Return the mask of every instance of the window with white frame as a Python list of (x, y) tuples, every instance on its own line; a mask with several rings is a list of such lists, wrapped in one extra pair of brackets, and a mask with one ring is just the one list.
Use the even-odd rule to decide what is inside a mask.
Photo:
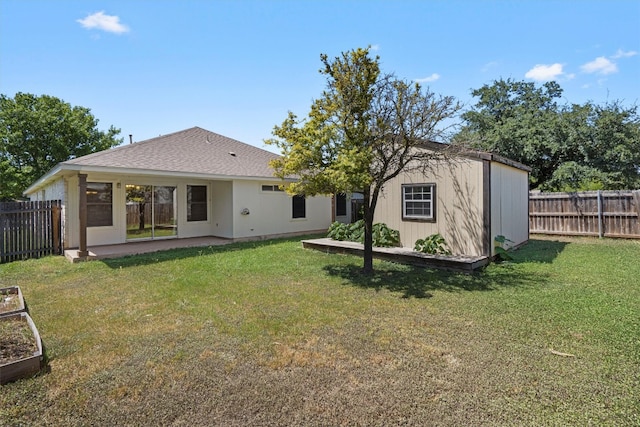
[(91, 182), (87, 182), (86, 189), (87, 227), (113, 226), (113, 209), (112, 207), (113, 199), (112, 183)]
[(207, 221), (207, 186), (203, 185), (187, 185), (187, 222), (202, 221)]
[(402, 213), (403, 219), (412, 220), (435, 221), (435, 184), (404, 184), (402, 187)]

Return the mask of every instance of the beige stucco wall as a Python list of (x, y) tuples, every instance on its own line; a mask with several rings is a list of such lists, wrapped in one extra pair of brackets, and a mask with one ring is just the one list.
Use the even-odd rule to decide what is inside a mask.
[(491, 169), (491, 234), (492, 243), (496, 236), (502, 235), (513, 242), (508, 245), (518, 245), (528, 240), (529, 236), (528, 201), (528, 174), (521, 170), (496, 162), (492, 162)]
[(232, 199), (233, 181), (211, 181), (212, 195), (211, 220), (212, 218), (211, 234), (219, 237), (228, 238), (233, 238), (233, 206), (230, 202)]
[[(87, 246), (126, 243), (126, 184), (132, 184), (176, 187), (178, 238), (184, 238), (202, 236), (217, 236), (227, 238), (242, 239), (326, 230), (330, 226), (331, 214), (331, 199), (327, 197), (307, 198), (306, 219), (292, 219), (292, 206), (291, 197), (283, 192), (262, 192), (262, 185), (271, 182), (254, 180), (216, 181), (160, 176), (119, 175), (87, 173), (87, 182), (112, 182), (113, 194), (113, 225), (105, 227), (88, 227), (87, 232)], [(69, 174), (31, 195), (31, 200), (48, 200), (59, 199), (63, 200), (63, 228), (65, 248), (79, 247), (78, 219), (79, 215), (78, 178), (77, 174)], [(208, 189), (208, 221), (187, 222), (187, 205), (186, 201), (187, 185), (206, 185)], [(245, 206), (250, 212), (249, 216), (240, 213)]]
[[(454, 254), (482, 255), (483, 184), (483, 172), (482, 161), (460, 158), (437, 166), (433, 171), (425, 175), (420, 172), (404, 173), (386, 183), (378, 201), (373, 222), (383, 222), (393, 229), (399, 230), (402, 246), (413, 248), (416, 240), (438, 233), (444, 237)], [(435, 222), (402, 220), (402, 195), (401, 184), (436, 183)]]
[[(234, 238), (242, 239), (251, 237), (266, 236), (327, 230), (331, 221), (331, 198), (322, 196), (306, 198), (306, 218), (292, 219), (292, 198), (285, 192), (262, 191), (262, 184), (280, 185), (281, 181), (242, 181), (238, 180), (233, 182), (233, 201), (232, 205), (233, 231)], [(248, 209), (249, 215), (240, 214), (244, 209)]]

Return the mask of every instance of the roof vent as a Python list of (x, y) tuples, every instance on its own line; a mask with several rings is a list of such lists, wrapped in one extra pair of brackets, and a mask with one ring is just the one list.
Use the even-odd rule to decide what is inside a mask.
[(229, 155), (230, 155), (234, 157), (236, 157), (236, 153), (231, 151), (230, 150)]

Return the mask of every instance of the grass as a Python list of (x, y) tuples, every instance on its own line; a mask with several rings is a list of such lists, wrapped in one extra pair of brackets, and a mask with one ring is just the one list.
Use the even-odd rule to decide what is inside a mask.
[(58, 256), (0, 265), (0, 287), (19, 285), (43, 340), (48, 359), (48, 373), (3, 386), (0, 395), (0, 425), (435, 425), (639, 425), (640, 417), (640, 242), (586, 239), (538, 240), (515, 252), (513, 262), (490, 266), (480, 274), (463, 275), (377, 262), (373, 277), (360, 276), (361, 258), (302, 249), (298, 240), (276, 240), (207, 248), (175, 250), (148, 255), (73, 265)]

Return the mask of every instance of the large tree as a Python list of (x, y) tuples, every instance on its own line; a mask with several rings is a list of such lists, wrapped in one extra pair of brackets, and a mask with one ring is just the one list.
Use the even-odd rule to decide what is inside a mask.
[(617, 102), (597, 106), (591, 102), (583, 104), (559, 105), (557, 101), (562, 97), (562, 88), (555, 82), (548, 82), (538, 87), (534, 83), (509, 80), (499, 80), (471, 92), (479, 101), (468, 111), (462, 115), (465, 124), (455, 139), (474, 147), (504, 155), (532, 167), (531, 187), (549, 191), (571, 191), (595, 189), (615, 189), (634, 188), (640, 185), (640, 120), (635, 106), (626, 108)]
[(123, 142), (115, 137), (121, 132), (112, 126), (105, 132), (97, 129), (98, 120), (93, 116), (88, 108), (71, 105), (56, 97), (44, 95), (40, 96), (26, 93), (17, 93), (13, 99), (0, 94), (0, 198), (5, 200), (19, 198), (28, 186), (60, 162), (113, 147)]
[(359, 49), (343, 53), (330, 61), (327, 55), (321, 55), (322, 67), (320, 71), (327, 78), (327, 85), (320, 98), (313, 102), (307, 118), (300, 120), (292, 111), (281, 125), (274, 128), (275, 138), (265, 141), (280, 148), (283, 157), (272, 162), (276, 175), (282, 178), (294, 176), (299, 179), (287, 188), (288, 193), (308, 196), (362, 191), (365, 200), (364, 207), (365, 237), (364, 242), (364, 273), (373, 272), (372, 227), (377, 200), (384, 184), (404, 171), (431, 168), (435, 160), (443, 158), (447, 150), (432, 151), (422, 149), (424, 142), (441, 139), (446, 128), (445, 123), (459, 111), (460, 105), (451, 97), (438, 96), (416, 84), (399, 79), (392, 74), (381, 74), (378, 57), (372, 58), (368, 49)]
[(532, 167), (530, 178), (533, 188), (549, 180), (557, 166), (560, 148), (555, 137), (556, 122), (558, 118), (558, 110), (557, 99), (561, 97), (563, 91), (556, 82), (547, 82), (541, 87), (536, 87), (534, 83), (509, 80), (496, 80), (492, 85), (487, 85), (472, 91), (472, 95), (478, 98), (478, 102), (468, 111), (461, 115), (466, 125), (455, 138), (457, 142), (469, 144), (476, 148), (502, 155)]

